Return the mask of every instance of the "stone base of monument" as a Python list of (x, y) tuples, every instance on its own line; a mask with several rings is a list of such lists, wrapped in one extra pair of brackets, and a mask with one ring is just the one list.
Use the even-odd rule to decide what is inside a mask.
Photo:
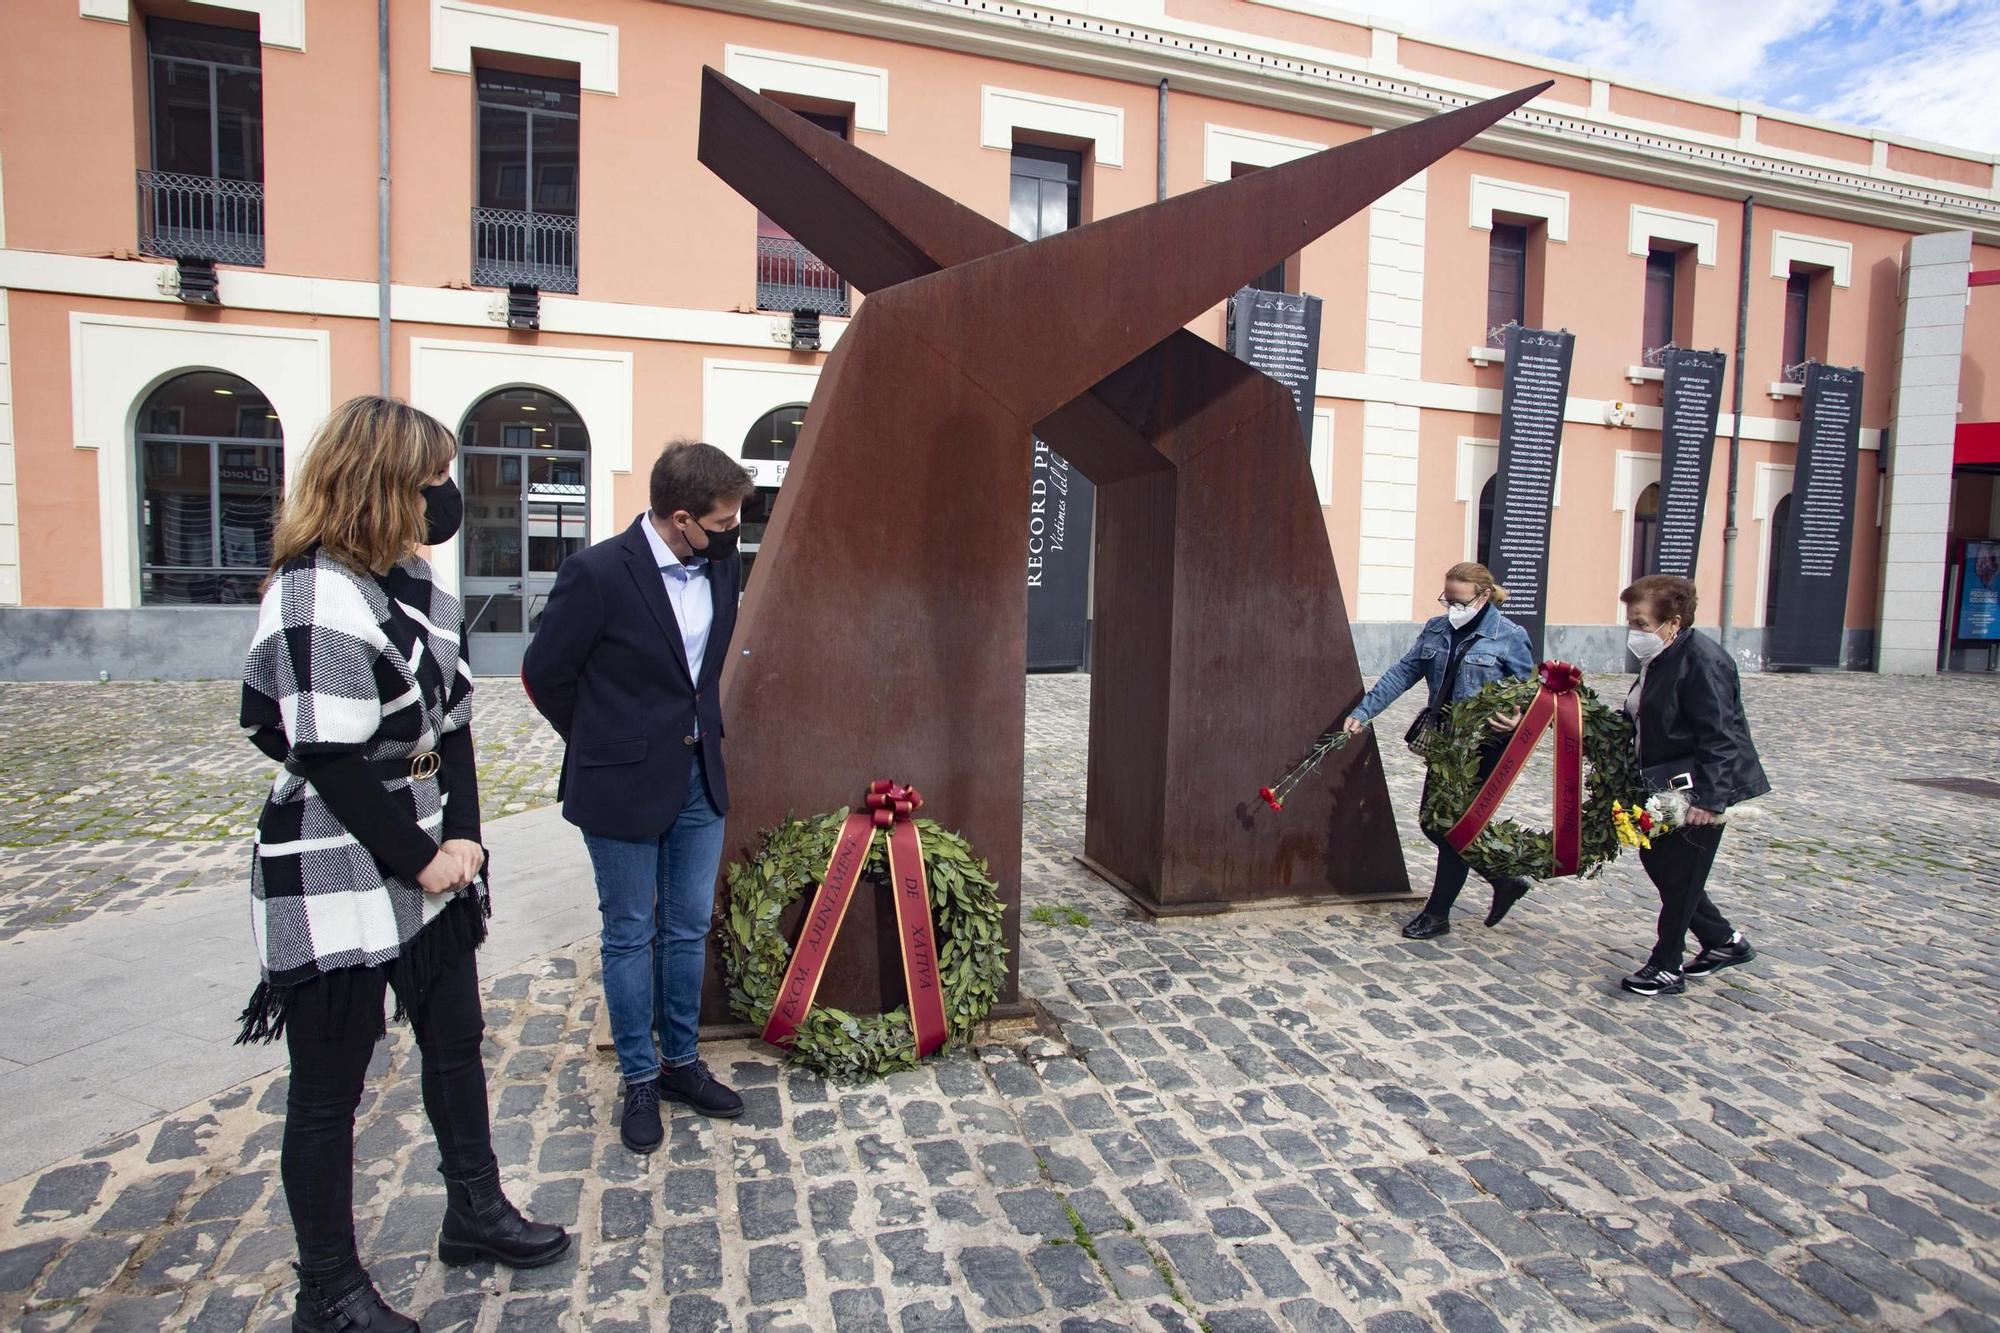
[[(977, 1029), (973, 1044), (1018, 1040), (1037, 1034), (1046, 1035), (1058, 1029), (1038, 1001), (1022, 999), (1013, 1002), (997, 1004)], [(748, 1023), (733, 1021), (701, 1024), (697, 1039), (703, 1043), (756, 1039), (762, 1030)], [(615, 1048), (611, 1035), (607, 1008), (600, 1003), (597, 1018), (591, 1033), (592, 1047), (601, 1052), (614, 1052)]]
[(1150, 918), (1161, 919), (1208, 916), (1249, 911), (1291, 910), (1363, 903), (1416, 901), (1425, 898), (1425, 894), (1413, 891), (1331, 896), (1321, 891), (1288, 895), (1281, 891), (1268, 896), (1231, 901), (1221, 899), (1163, 902), (1086, 855), (1079, 854), (1074, 859), (1095, 876), (1115, 888)]

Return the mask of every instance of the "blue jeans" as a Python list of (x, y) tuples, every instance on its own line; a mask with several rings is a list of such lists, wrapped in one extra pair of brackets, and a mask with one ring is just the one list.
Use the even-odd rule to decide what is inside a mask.
[[(656, 839), (633, 841), (583, 834), (594, 870), (600, 906), (602, 971), (611, 1029), (622, 1075), (629, 1085), (654, 1078), (662, 1065), (677, 1067), (694, 1063), (706, 949), (726, 825), (708, 797), (699, 757), (692, 765), (686, 801), (674, 824)], [(652, 1037), (657, 1028), (660, 1044), (657, 1052)]]

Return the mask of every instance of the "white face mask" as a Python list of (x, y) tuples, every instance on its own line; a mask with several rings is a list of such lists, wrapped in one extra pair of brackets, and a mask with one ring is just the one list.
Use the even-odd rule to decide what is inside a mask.
[(1446, 609), (1446, 616), (1451, 626), (1455, 629), (1462, 628), (1473, 621), (1483, 609), (1483, 603), (1476, 602), (1465, 604), (1449, 604)]
[(1633, 630), (1628, 632), (1628, 651), (1643, 664), (1661, 652), (1667, 645), (1658, 633)]

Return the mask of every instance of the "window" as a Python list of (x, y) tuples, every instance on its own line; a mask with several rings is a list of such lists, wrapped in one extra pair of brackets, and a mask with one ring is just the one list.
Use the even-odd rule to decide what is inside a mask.
[(263, 261), (263, 201), (264, 153), (261, 104), (261, 49), (255, 32), (151, 18), (146, 23), (151, 170), (140, 171), (142, 252), (166, 257), (260, 265)]
[[(848, 287), (838, 273), (759, 209), (757, 216), (757, 309), (796, 312), (807, 311), (843, 317), (852, 313)], [(845, 114), (797, 111), (804, 120), (843, 140), (847, 138), (849, 119)]]
[(1807, 358), (1807, 333), (1811, 292), (1809, 275), (1794, 271), (1786, 281), (1782, 366), (1786, 371), (1805, 362)]
[(1653, 570), (1659, 526), (1660, 484), (1652, 483), (1643, 490), (1634, 505), (1632, 520), (1632, 549), (1628, 581), (1635, 581)]
[(1768, 551), (1764, 626), (1767, 630), (1778, 623), (1780, 574), (1782, 554), (1785, 549), (1785, 531), (1788, 524), (1792, 505), (1792, 496), (1788, 493), (1777, 502), (1768, 521)]
[(138, 452), (141, 601), (145, 605), (255, 604), (270, 560), (273, 527), (283, 484), (282, 434), (276, 413), (259, 390), (242, 378), (215, 371), (198, 371), (171, 379), (148, 397), (139, 412)]
[(1017, 143), (1013, 150), (1010, 177), (1009, 226), (1016, 235), (1032, 242), (1073, 228), (1081, 224), (1081, 188), (1083, 152)]
[(1494, 510), (1497, 481), (1497, 473), (1485, 482), (1479, 495), (1474, 560), (1491, 568)]
[(1656, 247), (1649, 250), (1646, 260), (1642, 338), (1641, 343), (1642, 353), (1649, 355), (1675, 341), (1676, 281), (1679, 256), (1675, 251)]
[(580, 156), (579, 137), (580, 92), (578, 81), (481, 68), (476, 71), (478, 184), (474, 221), (474, 283), (482, 285), (527, 286), (542, 290), (576, 293)]
[(1527, 310), (1529, 229), (1525, 225), (1504, 223), (1496, 219), (1492, 225), (1489, 254), (1486, 321), (1489, 345), (1500, 346), (1500, 334), (1490, 332), (1510, 323), (1527, 324)]
[[(1248, 285), (1251, 289), (1278, 292), (1296, 290), (1292, 284), (1296, 279), (1299, 255), (1295, 255), (1287, 259), (1279, 261), (1272, 269), (1252, 280)], [(1264, 168), (1238, 163), (1231, 163), (1231, 179), (1238, 178)]]

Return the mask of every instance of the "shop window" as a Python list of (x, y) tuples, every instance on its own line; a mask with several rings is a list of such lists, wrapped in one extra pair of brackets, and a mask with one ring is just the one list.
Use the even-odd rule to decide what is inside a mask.
[(803, 429), (806, 405), (801, 403), (782, 406), (763, 415), (747, 430), (740, 456), (757, 477), (759, 486), (741, 510), (742, 533), (738, 545), (743, 557), (743, 581), (746, 589), (769, 524), (773, 521), (784, 474)]
[(1495, 497), (1497, 488), (1497, 474), (1486, 481), (1481, 490), (1478, 502), (1474, 559), (1490, 568), (1492, 567), (1492, 544)]
[(1768, 521), (1768, 553), (1765, 598), (1764, 627), (1768, 629), (1778, 624), (1779, 608), (1779, 574), (1785, 543), (1785, 533), (1792, 507), (1792, 498), (1789, 493), (1777, 502)]
[(1629, 579), (1634, 581), (1652, 571), (1659, 528), (1660, 485), (1654, 482), (1644, 489), (1635, 502), (1632, 517), (1632, 543)]
[(217, 371), (198, 371), (176, 377), (156, 389), (140, 407), (136, 442), (140, 500), (138, 516), (141, 602), (145, 605), (256, 604), (271, 557), (273, 531), (283, 487), (282, 429), (277, 414), (263, 394), (245, 379)]

